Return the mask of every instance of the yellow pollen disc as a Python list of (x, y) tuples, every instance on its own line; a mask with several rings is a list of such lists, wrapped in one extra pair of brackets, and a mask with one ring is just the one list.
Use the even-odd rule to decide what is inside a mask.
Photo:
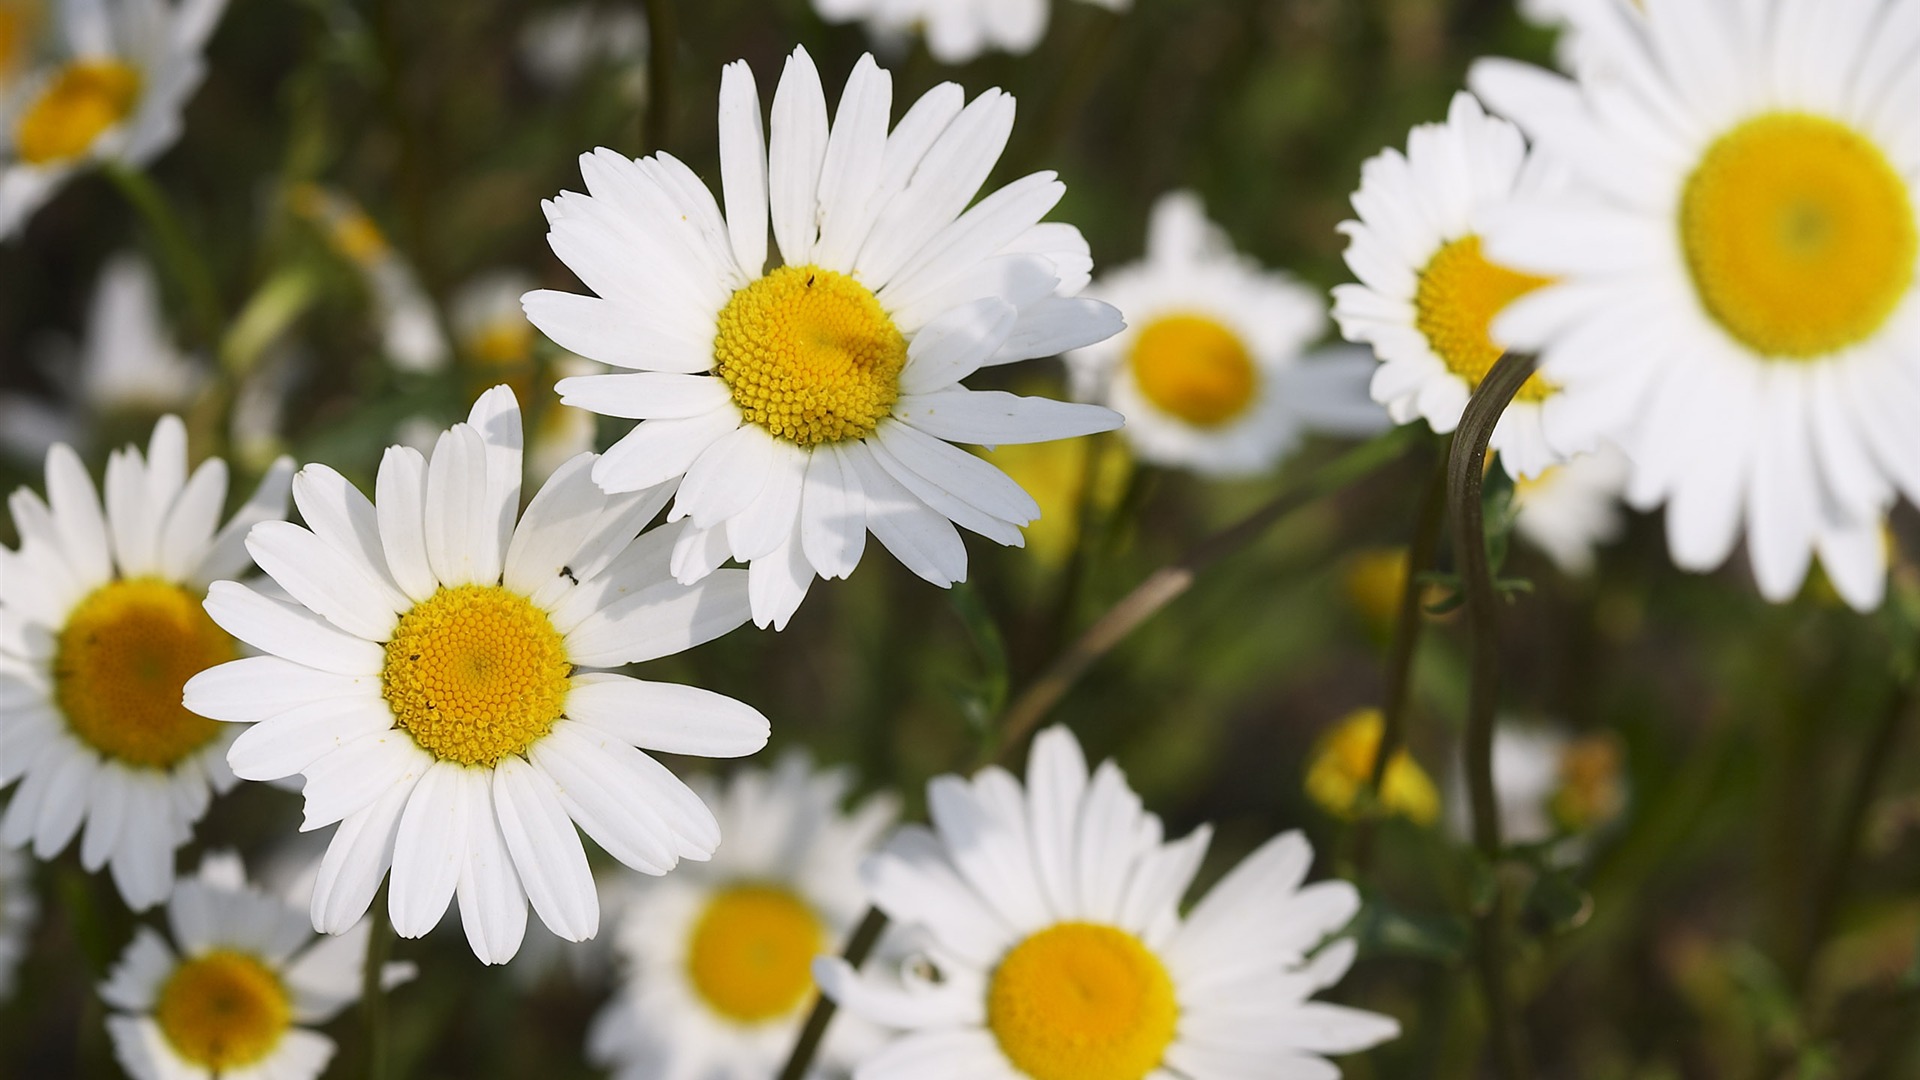
[(1087, 923), (1061, 923), (1028, 937), (1008, 953), (992, 977), (987, 1004), (988, 1026), (1012, 1064), (1034, 1080), (1140, 1080), (1157, 1067), (1173, 1038), (1179, 1014), (1173, 984), (1162, 963), (1133, 935), (1112, 927)]
[(1252, 404), (1258, 391), (1259, 376), (1252, 358), (1240, 336), (1212, 318), (1194, 315), (1172, 315), (1155, 320), (1139, 332), (1128, 360), (1140, 392), (1159, 409), (1189, 423), (1204, 427), (1219, 426), (1239, 416)]
[(404, 614), (387, 646), (382, 688), (398, 724), (424, 749), (440, 759), (490, 767), (506, 756), (519, 754), (548, 733), (563, 711), (572, 669), (562, 639), (546, 614), (520, 595), (498, 586), (467, 585), (443, 588)]
[(83, 155), (100, 135), (127, 117), (138, 99), (141, 79), (138, 70), (113, 60), (77, 61), (58, 72), (23, 114), (16, 127), (16, 146), (19, 158), (29, 164), (45, 164), (72, 159)]
[(1878, 331), (1913, 286), (1917, 251), (1915, 208), (1906, 184), (1876, 145), (1846, 125), (1818, 116), (1776, 112), (1747, 121), (1720, 138), (1705, 154), (1683, 192), (1679, 218), (1684, 252), (1703, 306), (1733, 337), (1762, 356), (1811, 360), (1861, 342)]
[(719, 316), (714, 351), (714, 372), (725, 381), (744, 416), (779, 438), (807, 446), (867, 437), (890, 412), (899, 395), (898, 380), (907, 358), (907, 342), (870, 290), (848, 276), (809, 265), (779, 268), (733, 294)]
[(292, 1022), (292, 1008), (289, 994), (277, 975), (254, 956), (221, 949), (183, 962), (163, 984), (154, 1009), (155, 1020), (174, 1051), (190, 1063), (215, 1072), (244, 1068), (265, 1059), (277, 1046)]
[[(1551, 282), (1547, 279), (1514, 271), (1487, 260), (1482, 253), (1480, 237), (1470, 236), (1443, 245), (1420, 273), (1415, 299), (1417, 328), (1447, 368), (1475, 389), (1503, 353), (1490, 337), (1490, 324), (1505, 308), (1520, 297)], [(1538, 403), (1549, 397), (1554, 387), (1536, 375), (1526, 380), (1516, 399)]]
[(812, 995), (811, 961), (828, 948), (826, 928), (810, 906), (784, 887), (749, 884), (730, 888), (713, 897), (694, 927), (687, 958), (688, 975), (697, 993), (713, 1011), (740, 1023), (761, 1023), (787, 1017)]
[(130, 765), (167, 768), (204, 746), (219, 731), (220, 724), (187, 711), (182, 704), (183, 684), (202, 671), (237, 657), (234, 643), (206, 614), (196, 596), (175, 585), (152, 577), (111, 582), (92, 593), (71, 612), (59, 637), (52, 666), (56, 700), (73, 734), (104, 755)]

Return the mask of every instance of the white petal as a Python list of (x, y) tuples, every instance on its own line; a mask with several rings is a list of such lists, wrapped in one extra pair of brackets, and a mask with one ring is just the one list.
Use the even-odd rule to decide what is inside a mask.
[(451, 902), (469, 851), (470, 803), (464, 796), (468, 785), (466, 765), (442, 760), (430, 767), (417, 784), (400, 819), (393, 852), (393, 866), (389, 891), (389, 908), (395, 932), (403, 937), (422, 937), (438, 923)]
[(297, 601), (347, 633), (369, 641), (386, 641), (398, 622), (398, 612), (412, 606), (404, 596), (371, 575), (358, 559), (348, 556), (300, 526), (285, 522), (262, 522), (249, 534), (248, 547), (258, 565)]
[(635, 372), (573, 377), (561, 380), (555, 388), (564, 404), (578, 407), (601, 415), (638, 420), (684, 418), (707, 414), (731, 399), (726, 382), (714, 376), (656, 372)]
[(1124, 422), (1120, 414), (1100, 406), (1061, 402), (1046, 398), (1019, 396), (1001, 391), (955, 389), (937, 393), (902, 396), (894, 410), (894, 417), (938, 439), (991, 446), (1022, 444), (1073, 438), (1119, 428)]
[(376, 515), (386, 564), (396, 585), (415, 603), (429, 599), (439, 587), (429, 560), (425, 527), (427, 464), (425, 458), (411, 447), (395, 446), (386, 450), (379, 468), (376, 484)]
[(393, 714), (385, 701), (358, 697), (315, 701), (253, 725), (243, 731), (228, 750), (226, 758), (234, 773), (243, 779), (259, 781), (279, 780), (303, 771), (320, 758), (361, 737), (387, 731), (394, 726)]
[(495, 769), (492, 792), (502, 834), (532, 906), (550, 930), (565, 941), (581, 941), (593, 936), (599, 926), (599, 906), (593, 876), (577, 833), (547, 775), (516, 755), (503, 759)]
[(838, 444), (816, 448), (808, 464), (800, 518), (800, 534), (806, 559), (821, 576), (829, 579), (849, 577), (863, 554), (867, 528), (864, 497), (858, 476)]
[(789, 56), (773, 101), (770, 132), (768, 191), (773, 232), (786, 265), (797, 266), (811, 262), (817, 234), (818, 212), (818, 190), (828, 142), (828, 116), (818, 71), (803, 46)]
[(527, 899), (506, 844), (491, 793), (491, 770), (471, 768), (459, 772), (464, 789), (459, 797), (466, 803), (467, 843), (456, 890), (463, 930), (476, 957), (486, 964), (504, 963), (518, 952), (527, 924)]
[(245, 540), (252, 527), (261, 522), (280, 519), (285, 516), (294, 464), (290, 458), (281, 457), (270, 466), (246, 502), (221, 529), (193, 575), (193, 581), (202, 584), (239, 575), (252, 564), (245, 547)]
[(691, 587), (668, 581), (624, 598), (590, 616), (565, 636), (568, 655), (576, 665), (590, 667), (611, 667), (673, 655), (723, 635), (746, 622), (750, 614), (745, 571), (722, 571), (713, 573)]
[(306, 609), (267, 598), (236, 582), (214, 582), (203, 605), (213, 621), (235, 637), (266, 653), (320, 670), (348, 676), (377, 675), (383, 668), (386, 654), (380, 645), (345, 633)]
[(157, 557), (160, 574), (167, 580), (185, 580), (191, 576), (211, 547), (225, 501), (228, 484), (228, 471), (224, 461), (214, 457), (202, 463), (168, 511), (158, 543)]
[(718, 121), (723, 194), (732, 249), (742, 271), (750, 279), (759, 277), (767, 260), (768, 161), (760, 103), (751, 70), (744, 61), (736, 61), (723, 68)]
[(745, 757), (765, 747), (771, 729), (765, 716), (748, 705), (709, 690), (672, 683), (647, 682), (612, 673), (585, 673), (575, 676), (564, 707), (566, 716), (640, 748), (663, 753), (720, 758)]

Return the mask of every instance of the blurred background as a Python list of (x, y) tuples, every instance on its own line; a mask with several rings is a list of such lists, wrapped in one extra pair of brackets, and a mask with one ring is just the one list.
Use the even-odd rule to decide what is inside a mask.
[[(478, 389), (509, 381), (540, 427), (560, 354), (520, 319), (513, 298), (529, 287), (578, 287), (546, 247), (539, 200), (580, 184), (576, 155), (599, 145), (637, 156), (665, 148), (717, 184), (714, 114), (721, 64), (745, 57), (767, 94), (794, 43), (816, 57), (831, 97), (869, 40), (858, 26), (827, 27), (803, 0), (562, 4), (427, 0), (232, 0), (179, 144), (151, 172), (211, 267), (228, 335), (161, 268), (161, 311), (196, 372), (168, 395), (90, 395), (74, 361), (101, 270), (126, 247), (161, 255), (146, 222), (105, 178), (77, 179), (0, 256), (0, 482), (36, 485), (46, 438), (76, 440), (93, 462), (173, 408), (189, 416), (197, 455), (221, 451), (254, 475), (278, 454), (331, 463), (368, 490), (381, 447), (458, 419)], [(1672, 569), (1655, 519), (1635, 518), (1583, 577), (1516, 543), (1502, 573), (1530, 584), (1503, 613), (1503, 715), (1581, 740), (1603, 810), (1562, 815), (1569, 838), (1540, 846), (1519, 945), (1526, 1026), (1542, 1074), (1558, 1078), (1920, 1076), (1920, 798), (1913, 743), (1875, 743), (1915, 618), (1912, 522), (1887, 613), (1852, 616), (1818, 580), (1786, 607), (1761, 602), (1740, 565), (1705, 578)], [(1424, 428), (1402, 433), (1392, 465), (1301, 511), (1221, 564), (1097, 666), (1056, 711), (1096, 757), (1115, 756), (1174, 836), (1210, 820), (1220, 829), (1204, 881), (1276, 832), (1304, 828), (1320, 855), (1315, 873), (1354, 876), (1367, 895), (1360, 963), (1332, 997), (1399, 1017), (1405, 1037), (1344, 1064), (1350, 1078), (1472, 1077), (1483, 1032), (1466, 955), (1469, 910), (1487, 872), (1466, 852), (1451, 804), (1466, 683), (1464, 630), (1457, 615), (1430, 614), (1411, 685), (1410, 753), (1435, 790), (1365, 831), (1307, 792), (1310, 768), (1338, 771), (1338, 723), (1381, 702), (1405, 552), (1439, 445)], [(1138, 258), (1154, 198), (1190, 186), (1242, 250), (1323, 290), (1348, 279), (1338, 232), (1363, 160), (1443, 114), (1472, 59), (1494, 53), (1553, 63), (1554, 33), (1525, 22), (1507, 0), (1140, 0), (1125, 13), (1062, 0), (1036, 53), (943, 67), (912, 42), (885, 42), (897, 109), (940, 80), (1015, 93), (1021, 116), (994, 182), (1055, 168), (1069, 189), (1054, 217), (1084, 229), (1100, 270)], [(774, 720), (773, 744), (852, 766), (863, 790), (898, 789), (916, 814), (927, 778), (971, 761), (990, 717), (1083, 627), (1146, 576), (1345, 449), (1311, 442), (1272, 477), (1223, 484), (1131, 465), (1117, 440), (997, 455), (1047, 511), (1025, 551), (970, 541), (971, 584), (942, 593), (878, 556), (849, 582), (820, 583), (784, 634), (746, 630), (654, 668), (750, 702)], [(390, 998), (398, 1077), (587, 1077), (583, 1033), (610, 986), (598, 944), (569, 959), (531, 947), (507, 969), (481, 969), (450, 919), (431, 938), (396, 945), (424, 974)], [(0, 1005), (0, 1078), (116, 1076), (93, 987), (131, 933), (132, 920), (69, 852), (39, 872), (45, 911), (13, 999)], [(258, 863), (298, 827), (299, 796), (262, 784), (217, 802), (192, 851), (233, 846)], [(1022, 365), (1015, 386), (1064, 396), (1063, 372), (1054, 363)], [(353, 1012), (328, 1029), (343, 1045), (331, 1076), (359, 1075)], [(1855, 806), (1860, 769), (1890, 768), (1884, 797)], [(1861, 837), (1853, 874), (1836, 871), (1844, 834)]]

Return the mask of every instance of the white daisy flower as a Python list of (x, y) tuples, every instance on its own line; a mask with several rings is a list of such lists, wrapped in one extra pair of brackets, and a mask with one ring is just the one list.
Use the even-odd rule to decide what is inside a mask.
[(815, 962), (822, 990), (854, 1014), (906, 1031), (854, 1071), (857, 1080), (1119, 1077), (1202, 1080), (1225, 1077), (1337, 1076), (1321, 1055), (1356, 1052), (1397, 1036), (1392, 1018), (1308, 999), (1343, 976), (1356, 954), (1352, 940), (1326, 941), (1349, 922), (1360, 906), (1358, 891), (1342, 880), (1301, 887), (1312, 860), (1308, 843), (1295, 831), (1264, 844), (1183, 915), (1179, 907), (1211, 840), (1206, 826), (1171, 844), (1111, 761), (1090, 775), (1072, 734), (1057, 727), (1037, 737), (1024, 787), (1003, 769), (987, 768), (970, 782), (946, 775), (928, 785), (934, 830), (907, 826), (862, 868), (873, 902), (899, 924), (925, 937), (925, 964), (902, 989), (856, 973), (836, 957)]
[[(847, 577), (859, 563), (869, 530), (912, 571), (942, 586), (965, 578), (966, 556), (954, 524), (1014, 546), (1038, 508), (1003, 472), (951, 443), (1014, 444), (1077, 436), (1117, 427), (1120, 418), (1101, 408), (964, 388), (959, 382), (982, 366), (1046, 356), (1108, 337), (1122, 325), (1118, 313), (1098, 301), (1074, 298), (1092, 269), (1086, 242), (1072, 225), (1040, 222), (1065, 191), (1051, 172), (1026, 176), (967, 208), (1007, 142), (1015, 113), (1011, 97), (992, 89), (964, 107), (961, 89), (945, 83), (922, 97), (889, 134), (891, 77), (866, 56), (855, 66), (831, 128), (817, 70), (804, 50), (794, 51), (774, 98), (769, 149), (752, 74), (742, 61), (726, 67), (718, 119), (726, 215), (690, 169), (665, 153), (634, 162), (604, 149), (580, 159), (590, 196), (567, 192), (546, 203), (550, 245), (598, 297), (539, 290), (524, 298), (530, 319), (564, 349), (635, 372), (566, 380), (558, 387), (568, 404), (641, 422), (602, 457), (593, 476), (608, 491), (636, 490), (683, 477), (670, 520), (691, 519), (672, 561), (678, 579), (695, 582), (730, 557), (749, 564), (755, 623), (783, 627), (816, 576)], [(783, 264), (767, 270), (769, 217)]]
[[(615, 943), (627, 979), (620, 992), (595, 1020), (588, 1042), (589, 1058), (623, 1080), (697, 1076), (706, 1080), (761, 1080), (779, 1070), (814, 999), (813, 959), (840, 948), (867, 907), (857, 867), (895, 817), (898, 805), (890, 798), (872, 797), (849, 813), (841, 811), (851, 782), (844, 770), (814, 770), (804, 755), (793, 752), (772, 769), (736, 772), (722, 791), (694, 782), (715, 809), (727, 840), (711, 862), (672, 876), (640, 883), (620, 923)], [(872, 1044), (878, 1033), (858, 1023), (833, 1028), (819, 1065), (843, 1075), (853, 1053)]]
[(0, 1003), (10, 999), (16, 986), (16, 970), (30, 947), (30, 935), (38, 919), (39, 906), (32, 879), (33, 863), (15, 850), (0, 847)]
[[(1529, 154), (1520, 132), (1508, 122), (1487, 116), (1471, 94), (1456, 94), (1445, 123), (1419, 125), (1410, 134), (1406, 154), (1390, 148), (1363, 165), (1361, 186), (1351, 199), (1359, 220), (1341, 224), (1349, 240), (1345, 259), (1360, 283), (1336, 287), (1334, 317), (1347, 340), (1372, 345), (1381, 362), (1372, 382), (1372, 395), (1401, 424), (1423, 417), (1437, 434), (1454, 431), (1472, 392), (1503, 353), (1488, 334), (1489, 324), (1509, 303), (1547, 283), (1486, 258), (1481, 239), (1489, 217), (1515, 198), (1553, 185), (1550, 171)], [(1528, 381), (1496, 427), (1490, 444), (1511, 476), (1533, 476), (1561, 457), (1542, 431), (1555, 393), (1552, 384), (1537, 376)]]
[(169, 936), (143, 925), (100, 987), (101, 998), (115, 1011), (105, 1020), (119, 1062), (134, 1080), (203, 1080), (208, 1077), (310, 1080), (321, 1075), (335, 1052), (334, 1041), (306, 1026), (323, 1024), (359, 998), (368, 935), (317, 939), (300, 910), (248, 884), (239, 858), (230, 854), (207, 856), (196, 877), (180, 882), (168, 901)]
[(1749, 558), (1762, 595), (1778, 602), (1795, 594), (1816, 551), (1840, 594), (1857, 609), (1876, 608), (1885, 593), (1885, 554), (1880, 525), (1898, 490), (1920, 498), (1920, 290), (1915, 185), (1920, 182), (1920, 128), (1912, 124), (1912, 61), (1920, 45), (1920, 7), (1881, 0), (1653, 0), (1643, 13), (1625, 0), (1577, 0), (1568, 15), (1600, 59), (1576, 81), (1509, 61), (1484, 61), (1472, 72), (1475, 88), (1573, 174), (1572, 187), (1532, 193), (1489, 228), (1489, 252), (1514, 266), (1559, 279), (1501, 316), (1494, 333), (1513, 347), (1540, 352), (1543, 376), (1563, 385), (1552, 435), (1565, 451), (1611, 437), (1634, 463), (1627, 499), (1642, 509), (1664, 504), (1670, 549), (1680, 567), (1703, 572), (1726, 560), (1745, 526)]
[(498, 386), (479, 398), (468, 421), (442, 434), (430, 460), (405, 447), (389, 448), (378, 474), (375, 503), (323, 464), (306, 466), (294, 479), (293, 494), (307, 527), (274, 522), (252, 530), (246, 546), (292, 603), (229, 581), (214, 584), (205, 606), (217, 624), (267, 654), (208, 670), (186, 685), (186, 707), (214, 719), (250, 723), (227, 754), (235, 774), (256, 781), (304, 775), (305, 831), (339, 823), (320, 869), (310, 908), (315, 928), (337, 934), (361, 919), (390, 867), (389, 910), (399, 935), (420, 937), (437, 925), (454, 896), (474, 955), (491, 964), (513, 957), (525, 929), (527, 902), (559, 937), (580, 941), (598, 930), (598, 903), (576, 823), (614, 857), (642, 872), (664, 874), (682, 858), (705, 860), (719, 843), (719, 826), (699, 798), (645, 751), (734, 757), (758, 751), (768, 737), (767, 719), (741, 703), (698, 688), (642, 681), (603, 670), (677, 653), (732, 630), (747, 619), (745, 574), (734, 570), (685, 587), (666, 574), (675, 528), (636, 537), (672, 494), (668, 486), (608, 497), (590, 481), (594, 458), (584, 454), (556, 473), (520, 515), (522, 433), (512, 392)]
[(155, 414), (186, 409), (197, 396), (206, 376), (205, 368), (178, 348), (162, 315), (158, 285), (150, 265), (140, 256), (124, 251), (108, 260), (95, 287), (77, 354), (64, 347), (49, 350), (47, 368), (65, 400), (57, 407), (20, 394), (0, 394), (0, 446), (39, 462), (54, 441), (88, 445), (102, 418), (125, 413)]
[(1120, 335), (1067, 355), (1076, 398), (1108, 405), (1126, 417), (1125, 435), (1141, 461), (1215, 475), (1251, 475), (1273, 466), (1317, 419), (1346, 412), (1378, 417), (1379, 409), (1366, 398), (1365, 380), (1372, 373), (1372, 358), (1359, 358), (1363, 367), (1331, 360), (1303, 363), (1306, 347), (1326, 331), (1325, 306), (1319, 295), (1283, 273), (1267, 270), (1234, 251), (1226, 233), (1207, 219), (1199, 197), (1183, 190), (1160, 197), (1152, 212), (1144, 261), (1109, 272), (1086, 291), (1124, 312), (1130, 324)]
[(131, 446), (110, 455), (105, 474), (105, 507), (78, 455), (64, 444), (53, 447), (46, 461), (47, 498), (22, 487), (8, 501), (22, 548), (0, 552), (0, 786), (20, 781), (0, 821), (0, 845), (31, 846), (37, 858), (50, 859), (79, 834), (81, 864), (91, 872), (107, 865), (122, 897), (136, 911), (166, 900), (174, 880), (173, 852), (189, 840), (213, 793), (226, 791), (236, 782), (224, 759), (231, 735), (180, 705), (182, 685), (196, 673), (239, 656), (237, 645), (200, 608), (209, 583), (252, 568), (242, 539), (252, 525), (284, 514), (291, 462), (279, 461), (224, 529), (218, 526), (228, 487), (228, 466), (218, 458), (205, 461), (189, 476), (185, 426), (171, 415), (156, 423), (146, 455)]
[(1580, 578), (1592, 573), (1596, 548), (1620, 538), (1626, 523), (1622, 497), (1630, 467), (1624, 456), (1609, 444), (1592, 453), (1580, 454), (1563, 464), (1550, 467), (1536, 477), (1515, 481), (1512, 502), (1515, 532), (1526, 542), (1544, 553), (1566, 574)]
[(112, 161), (140, 168), (170, 147), (180, 136), (183, 109), (205, 76), (204, 46), (225, 7), (225, 0), (65, 0), (57, 5), (59, 61), (18, 75), (11, 86), (0, 80), (0, 179), (0, 240), (12, 235), (75, 171), (94, 163)]

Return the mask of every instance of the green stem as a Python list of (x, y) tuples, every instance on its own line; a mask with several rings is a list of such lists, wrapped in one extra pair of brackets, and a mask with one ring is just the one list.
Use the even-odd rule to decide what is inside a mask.
[(224, 322), (223, 310), (215, 277), (204, 256), (204, 248), (193, 242), (165, 194), (144, 172), (116, 163), (108, 163), (102, 170), (141, 215), (151, 229), (163, 264), (185, 296), (194, 324), (191, 328), (195, 340), (210, 346), (217, 344)]
[(1492, 761), (1494, 715), (1499, 693), (1497, 596), (1489, 564), (1483, 515), (1482, 489), (1488, 442), (1500, 417), (1534, 369), (1534, 357), (1512, 352), (1502, 357), (1479, 385), (1466, 407), (1451, 448), (1447, 472), (1455, 555), (1461, 576), (1471, 648), (1471, 675), (1464, 751), (1475, 847), (1488, 870), (1496, 876), (1493, 902), (1476, 915), (1476, 960), (1487, 1011), (1496, 1075), (1503, 1080), (1519, 1080), (1530, 1075), (1514, 1000), (1508, 982), (1507, 936), (1511, 905), (1498, 879), (1502, 840)]
[(389, 1033), (386, 998), (382, 977), (392, 948), (393, 936), (384, 889), (376, 898), (369, 912), (370, 926), (363, 972), (361, 1009), (366, 1042), (367, 1062), (366, 1077), (370, 1080), (385, 1080), (389, 1075)]
[[(778, 1080), (803, 1080), (836, 1011), (836, 1004), (824, 994), (819, 994), (806, 1020), (793, 1050), (778, 1076)], [(845, 961), (857, 969), (869, 955), (887, 926), (888, 920), (885, 914), (876, 908), (870, 908), (856, 928), (842, 954)]]

